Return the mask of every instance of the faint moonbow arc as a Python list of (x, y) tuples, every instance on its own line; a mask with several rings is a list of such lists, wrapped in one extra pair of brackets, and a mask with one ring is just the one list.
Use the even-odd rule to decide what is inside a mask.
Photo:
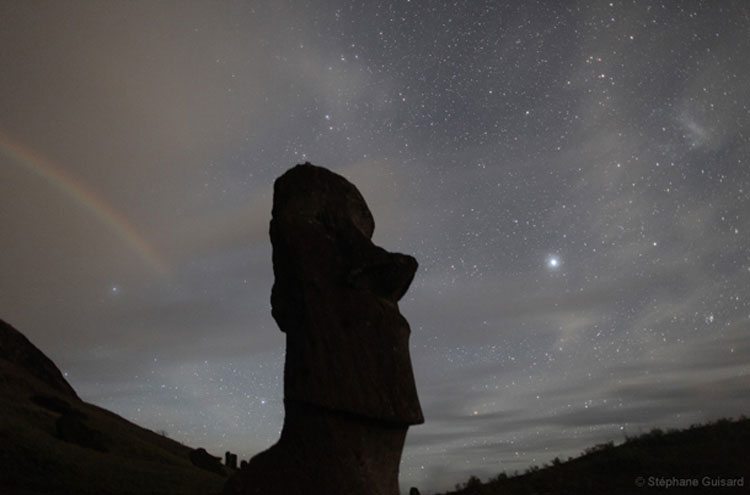
[(127, 219), (98, 197), (83, 184), (67, 174), (52, 162), (31, 148), (13, 139), (0, 128), (0, 151), (25, 170), (40, 178), (98, 218), (108, 229), (127, 244), (143, 260), (160, 274), (164, 274), (168, 271), (165, 263), (149, 243)]

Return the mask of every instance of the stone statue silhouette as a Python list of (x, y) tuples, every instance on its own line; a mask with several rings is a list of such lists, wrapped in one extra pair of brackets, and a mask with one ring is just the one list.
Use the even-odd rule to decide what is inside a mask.
[(414, 380), (408, 348), (409, 326), (396, 305), (408, 288), (418, 267), (414, 257), (384, 250), (371, 242), (375, 222), (361, 194), (352, 183), (329, 170), (306, 163), (290, 169), (275, 182), (270, 236), (273, 248), (274, 284), (271, 297), (273, 317), (286, 336), (286, 357), (284, 377), (285, 421), (277, 444), (257, 455), (227, 482), (224, 493), (276, 495), (352, 494), (397, 495), (400, 458), (408, 426), (424, 422)]

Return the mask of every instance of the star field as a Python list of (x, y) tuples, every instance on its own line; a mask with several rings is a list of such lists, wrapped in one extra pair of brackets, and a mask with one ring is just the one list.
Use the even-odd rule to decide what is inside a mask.
[(229, 449), (245, 460), (275, 442), (281, 428), (284, 339), (270, 316), (271, 252), (268, 237), (273, 180), (291, 166), (308, 160), (342, 174), (358, 186), (374, 213), (377, 245), (416, 256), (421, 268), (400, 306), (411, 325), (412, 359), (426, 424), (410, 429), (401, 466), (402, 492), (414, 484), (424, 493), (446, 490), (474, 475), (485, 478), (576, 454), (593, 445), (657, 427), (666, 428), (748, 413), (750, 356), (750, 85), (750, 7), (744, 2), (420, 2), (274, 2), (157, 4), (0, 2), (0, 94), (0, 316), (21, 330), (59, 365), (80, 395), (137, 423), (218, 455)]

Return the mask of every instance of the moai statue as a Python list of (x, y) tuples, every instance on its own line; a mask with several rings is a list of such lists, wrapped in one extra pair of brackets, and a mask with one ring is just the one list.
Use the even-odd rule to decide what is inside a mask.
[(271, 295), (272, 315), (286, 337), (286, 357), (284, 379), (285, 422), (278, 443), (256, 456), (226, 483), (224, 494), (291, 495), (340, 494), (397, 495), (400, 458), (408, 426), (424, 422), (416, 390), (408, 348), (410, 327), (396, 305), (413, 280), (418, 264), (412, 256), (389, 252), (371, 243), (375, 222), (361, 194), (351, 182), (325, 169), (307, 163), (290, 169), (275, 182), (270, 232), (275, 280)]
[(237, 469), (237, 455), (227, 451), (225, 454), (225, 466), (228, 468), (233, 469)]

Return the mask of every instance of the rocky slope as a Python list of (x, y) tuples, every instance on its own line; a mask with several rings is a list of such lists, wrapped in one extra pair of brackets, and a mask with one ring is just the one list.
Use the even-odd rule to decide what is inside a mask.
[(93, 494), (194, 493), (208, 494), (219, 492), (225, 480), (225, 476), (195, 466), (190, 459), (191, 448), (138, 426), (107, 410), (82, 401), (52, 361), (20, 332), (0, 319), (0, 443), (0, 494), (36, 494), (59, 493)]

